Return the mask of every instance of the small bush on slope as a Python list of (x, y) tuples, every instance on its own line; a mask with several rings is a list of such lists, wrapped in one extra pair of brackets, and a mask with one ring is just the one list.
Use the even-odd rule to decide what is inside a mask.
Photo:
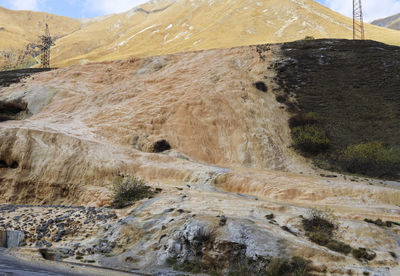
[(393, 149), (388, 149), (384, 147), (382, 143), (378, 141), (379, 142), (360, 143), (362, 144), (348, 146), (341, 154), (341, 162), (343, 167), (348, 171), (354, 173), (359, 173), (367, 175), (380, 177), (385, 176), (394, 176), (394, 174), (400, 170), (400, 151), (396, 151)]
[(326, 135), (324, 131), (320, 129), (316, 126), (311, 124), (307, 124), (303, 126), (294, 127), (292, 130), (292, 137), (296, 147), (304, 152), (314, 154), (321, 152), (329, 147), (329, 140)]
[(111, 206), (115, 208), (123, 208), (130, 205), (136, 201), (145, 198), (152, 196), (154, 193), (150, 187), (145, 185), (144, 180), (138, 177), (134, 176), (129, 176), (125, 177), (118, 177), (113, 181), (113, 185), (114, 199)]
[(329, 213), (314, 209), (312, 210), (309, 218), (303, 218), (303, 221), (302, 221), (305, 232), (306, 230), (306, 235), (311, 241), (328, 248), (331, 250), (345, 254), (351, 253), (352, 248), (348, 245), (340, 241), (333, 239), (333, 232), (337, 227)]

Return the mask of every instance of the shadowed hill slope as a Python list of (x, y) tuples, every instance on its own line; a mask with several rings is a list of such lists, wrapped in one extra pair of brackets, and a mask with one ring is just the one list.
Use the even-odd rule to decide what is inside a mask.
[[(311, 112), (317, 113), (318, 119), (316, 125), (323, 129), (330, 140), (330, 148), (319, 158), (326, 159), (334, 166), (338, 165), (340, 153), (349, 146), (363, 143), (381, 141), (386, 147), (396, 149), (400, 144), (400, 70), (400, 48), (372, 41), (318, 40), (313, 41), (301, 41), (282, 44), (282, 51), (283, 58), (276, 66), (280, 82), (287, 94), (294, 93), (299, 111), (304, 114)], [(393, 174), (399, 174), (400, 171), (393, 171)]]

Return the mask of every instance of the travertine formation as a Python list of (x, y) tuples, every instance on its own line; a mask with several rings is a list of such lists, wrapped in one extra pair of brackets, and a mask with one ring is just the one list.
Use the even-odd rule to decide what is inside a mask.
[[(154, 198), (141, 200), (131, 207), (118, 213), (123, 219), (83, 240), (77, 256), (69, 257), (72, 262), (83, 258), (104, 265), (155, 271), (166, 269), (165, 260), (183, 261), (195, 258), (200, 251), (206, 269), (218, 262), (220, 270), (230, 270), (229, 264), (239, 256), (251, 265), (258, 260), (260, 265), (269, 263), (273, 257), (294, 255), (312, 259), (316, 273), (344, 273), (349, 270), (360, 274), (365, 271), (382, 273), (398, 272), (397, 261), (390, 252), (398, 253), (399, 226), (386, 227), (364, 222), (364, 218), (400, 222), (400, 190), (391, 186), (386, 187), (375, 180), (338, 175), (326, 177), (292, 149), (286, 106), (274, 99), (280, 91), (272, 65), (280, 59), (280, 45), (264, 45), (262, 56), (256, 46), (204, 51), (76, 66), (38, 74), (17, 84), (0, 90), (0, 102), (7, 107), (19, 102), (18, 117), (0, 123), (0, 203), (26, 204), (106, 206), (111, 200), (110, 182), (118, 175), (137, 175), (144, 178), (152, 187), (163, 189)], [(336, 218), (338, 226), (336, 238), (355, 248), (362, 246), (374, 251), (377, 257), (367, 264), (311, 242), (305, 235), (300, 215), (307, 216), (310, 208), (329, 209)], [(171, 149), (160, 152), (160, 146), (168, 143)], [(274, 221), (264, 217), (274, 212)], [(249, 266), (254, 272), (260, 267)], [(212, 233), (212, 239), (203, 237)], [(106, 253), (96, 249), (107, 248)]]

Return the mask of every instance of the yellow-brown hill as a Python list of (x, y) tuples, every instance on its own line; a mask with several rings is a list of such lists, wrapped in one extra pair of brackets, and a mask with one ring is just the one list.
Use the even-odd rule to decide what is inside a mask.
[[(57, 66), (71, 65), (79, 62), (124, 59), (134, 56), (151, 56), (186, 51), (265, 43), (274, 43), (297, 40), (309, 35), (318, 38), (352, 38), (352, 20), (323, 6), (312, 0), (238, 0), (194, 1), (180, 0), (176, 1), (165, 0), (154, 1), (124, 13), (111, 16), (59, 40), (54, 50), (54, 60)], [(366, 24), (366, 38), (400, 46), (400, 33), (394, 30), (390, 30)]]
[[(125, 59), (135, 56), (140, 57), (214, 48), (226, 48), (236, 46), (266, 43), (275, 43), (302, 39), (306, 36), (312, 36), (316, 38), (352, 38), (352, 20), (323, 6), (312, 0), (220, 0), (210, 1), (200, 0), (196, 1), (180, 0), (160, 0), (150, 2), (135, 8), (127, 12), (113, 15), (86, 22), (41, 13), (5, 11), (25, 18), (34, 17), (31, 21), (15, 19), (16, 23), (9, 24), (19, 26), (30, 26), (42, 21), (45, 16), (50, 17), (54, 20), (49, 22), (52, 34), (58, 36), (69, 34), (57, 40), (52, 52), (53, 66), (65, 66), (95, 61)], [(400, 46), (400, 32), (366, 24), (366, 38)], [(36, 36), (42, 32), (43, 26), (34, 31), (21, 28), (13, 32), (22, 36), (28, 32)], [(21, 39), (15, 44), (20, 45), (28, 41)]]
[(45, 23), (48, 23), (51, 27), (52, 35), (56, 38), (60, 38), (77, 30), (81, 27), (81, 23), (77, 20), (70, 18), (41, 12), (23, 11), (14, 11), (0, 7), (0, 68), (8, 60), (12, 63), (16, 61), (17, 55), (21, 54), (25, 49), (26, 45), (30, 43), (34, 43), (38, 42), (38, 37), (44, 33)]

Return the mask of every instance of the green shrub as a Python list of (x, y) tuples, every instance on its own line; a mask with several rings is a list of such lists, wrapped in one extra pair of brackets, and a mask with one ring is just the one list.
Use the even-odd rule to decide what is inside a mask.
[(329, 140), (326, 135), (324, 131), (320, 129), (316, 126), (312, 124), (306, 124), (306, 125), (294, 127), (292, 130), (292, 137), (294, 141), (296, 147), (305, 152), (314, 154), (326, 150), (329, 146)]
[(308, 41), (311, 40), (315, 40), (315, 37), (311, 36), (304, 36), (306, 37), (302, 40)]
[(144, 180), (135, 176), (128, 176), (126, 177), (117, 177), (113, 182), (113, 187), (114, 199), (111, 205), (114, 208), (123, 208), (130, 205), (139, 200), (145, 198), (152, 196), (155, 192), (148, 186), (146, 186)]
[(362, 144), (348, 146), (341, 154), (340, 159), (344, 169), (352, 173), (359, 173), (367, 175), (380, 177), (385, 176), (394, 176), (400, 172), (400, 152), (397, 150), (385, 148), (382, 143), (378, 141), (379, 142), (360, 143)]

